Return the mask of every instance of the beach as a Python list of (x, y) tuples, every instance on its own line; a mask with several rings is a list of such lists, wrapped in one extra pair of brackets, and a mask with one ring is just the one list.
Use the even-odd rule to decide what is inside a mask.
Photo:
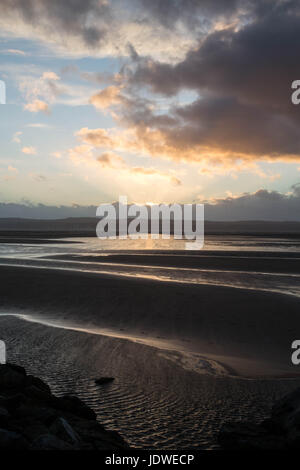
[[(120, 273), (120, 267), (149, 266), (170, 267), (176, 270), (192, 263), (191, 269), (203, 269), (208, 261), (216, 263), (217, 255), (207, 253), (201, 267), (201, 256), (188, 257), (182, 253), (97, 254), (87, 267), (87, 258), (75, 269), (73, 255), (52, 255), (53, 265), (46, 255), (44, 260), (19, 258), (0, 260), (0, 336), (7, 344), (8, 359), (21, 365), (47, 382), (56, 394), (72, 393), (77, 395), (96, 411), (100, 422), (110, 429), (118, 431), (131, 446), (138, 448), (187, 448), (212, 449), (217, 447), (217, 435), (222, 423), (234, 419), (260, 421), (268, 415), (274, 401), (300, 385), (300, 372), (291, 362), (291, 345), (300, 329), (299, 300), (297, 296), (262, 289), (184, 282), (141, 275), (138, 267), (135, 277), (132, 272)], [(101, 376), (115, 376), (114, 382), (100, 389), (94, 384), (94, 379)], [(276, 270), (285, 265), (284, 255), (273, 256)], [(236, 261), (244, 271), (246, 262), (241, 253), (240, 259), (235, 255)], [(229, 266), (232, 256), (219, 256)], [(97, 263), (100, 271), (91, 270)], [(107, 272), (103, 272), (102, 263), (106, 264)], [(63, 264), (57, 265), (59, 256)]]

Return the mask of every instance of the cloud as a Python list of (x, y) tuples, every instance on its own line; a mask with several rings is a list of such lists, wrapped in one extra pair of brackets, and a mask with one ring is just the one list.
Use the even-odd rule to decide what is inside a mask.
[(162, 0), (151, 0), (151, 3), (147, 0), (141, 0), (141, 2), (146, 11), (152, 14), (160, 23), (165, 24), (169, 27), (173, 27), (177, 22), (186, 23), (189, 27), (198, 25), (202, 23), (204, 19), (229, 16), (236, 12), (237, 8), (242, 2), (235, 0), (220, 0), (213, 2), (210, 0)]
[(172, 184), (176, 186), (180, 186), (182, 184), (180, 179), (175, 176), (169, 174), (169, 173), (158, 170), (153, 168), (137, 167), (132, 167), (131, 169), (130, 167), (130, 172), (134, 174), (149, 176), (156, 176), (168, 179)]
[(120, 88), (115, 86), (109, 86), (91, 97), (90, 99), (90, 103), (94, 105), (97, 109), (105, 109), (114, 105), (118, 104), (122, 101), (122, 97), (120, 95)]
[(95, 145), (95, 134), (92, 133), (92, 138), (85, 140), (89, 143), (81, 145), (69, 150), (69, 155), (74, 164), (77, 165), (82, 164), (90, 166), (94, 166), (96, 161), (102, 168), (107, 169), (116, 170), (128, 173), (132, 175), (156, 177), (167, 179), (171, 184), (177, 186), (181, 185), (181, 181), (178, 177), (167, 172), (153, 168), (141, 167), (132, 167), (126, 163), (123, 157), (113, 152), (104, 152), (94, 160), (93, 157), (93, 149), (102, 145)]
[[(117, 56), (129, 54), (128, 44), (132, 44), (139, 54), (148, 54), (155, 51), (158, 57), (167, 56), (171, 58), (182, 57), (194, 41), (186, 27), (184, 31), (178, 26), (176, 33), (162, 23), (153, 21), (153, 16), (140, 1), (108, 0), (62, 0), (2, 0), (1, 7), (0, 28), (11, 36), (33, 39), (47, 45), (58, 53), (79, 56), (85, 56), (89, 55), (100, 56), (112, 55)], [(177, 43), (174, 42), (173, 38), (177, 38)]]
[(80, 145), (75, 147), (68, 150), (69, 157), (74, 164), (78, 165), (82, 163), (87, 164), (91, 161), (92, 164), (93, 152), (93, 146), (91, 145)]
[(49, 105), (45, 102), (41, 100), (36, 99), (32, 102), (28, 103), (24, 106), (24, 109), (33, 113), (42, 112), (46, 114), (49, 114), (50, 110)]
[(24, 133), (21, 131), (17, 131), (19, 132), (15, 132), (13, 136), (12, 141), (16, 143), (21, 143), (21, 139), (20, 136)]
[(42, 123), (30, 123), (32, 124), (27, 124), (26, 127), (30, 128), (34, 128), (47, 129), (51, 127), (50, 125)]
[(18, 49), (4, 49), (6, 50), (2, 50), (1, 53), (4, 54), (20, 56), (24, 56), (28, 55), (23, 51)]
[[(270, 9), (270, 2), (232, 2), (226, 6), (222, 2), (218, 6), (209, 6), (209, 2), (186, 2), (187, 12), (196, 12), (198, 6), (210, 16), (224, 15), (229, 18), (234, 11), (239, 22), (216, 24), (199, 38), (197, 46), (190, 49), (183, 60), (176, 63), (158, 61), (148, 56), (143, 58), (131, 47), (131, 64), (125, 66), (119, 75), (119, 84), (107, 88), (92, 97), (91, 103), (102, 110), (112, 107), (111, 113), (119, 129), (93, 129), (83, 128), (76, 134), (83, 142), (110, 151), (120, 151), (199, 164), (202, 169), (211, 168), (218, 172), (237, 168), (241, 171), (249, 170), (264, 178), (277, 179), (280, 175), (261, 172), (255, 164), (259, 161), (274, 162), (300, 162), (300, 113), (298, 108), (291, 103), (291, 84), (299, 72), (296, 56), (300, 50), (300, 5), (293, 0), (284, 2), (274, 0)], [(175, 2), (155, 2), (146, 8), (149, 14), (162, 18)], [(170, 13), (172, 24), (182, 20), (175, 6)], [(192, 100), (184, 101), (179, 94), (188, 90), (194, 93)], [(241, 5), (248, 11), (242, 22)], [(145, 94), (145, 88), (151, 91), (153, 95)]]
[(105, 152), (97, 158), (97, 162), (104, 168), (116, 169), (127, 172), (133, 175), (150, 176), (158, 177), (166, 179), (172, 184), (176, 186), (180, 186), (182, 184), (179, 178), (167, 172), (162, 171), (151, 167), (132, 167), (128, 165), (122, 157), (112, 152)]
[(33, 113), (40, 112), (47, 114), (50, 112), (50, 108), (49, 104), (54, 103), (60, 95), (62, 95), (65, 91), (64, 87), (58, 84), (60, 77), (54, 72), (50, 71), (46, 71), (38, 78), (28, 75), (22, 76), (20, 81), (19, 88), (24, 95), (28, 103), (24, 105), (24, 109)]
[(119, 168), (125, 165), (125, 163), (124, 159), (120, 156), (112, 152), (106, 152), (97, 157), (97, 162), (104, 168)]
[[(299, 109), (291, 103), (291, 83), (299, 74), (299, 66), (296, 58), (300, 53), (300, 2), (291, 1), (247, 2), (252, 15), (237, 23), (221, 25), (210, 30), (199, 41), (197, 47), (191, 48), (183, 60), (175, 64), (155, 60), (150, 57), (139, 57), (123, 70), (122, 82), (127, 94), (147, 88), (158, 97), (151, 108), (145, 108), (143, 113), (133, 107), (121, 110), (124, 124), (136, 135), (136, 145), (152, 156), (161, 156), (176, 160), (207, 163), (218, 166), (234, 165), (239, 161), (300, 161), (300, 139), (299, 135), (300, 117)], [(197, 96), (192, 102), (186, 103), (180, 100), (179, 94), (187, 90), (193, 91)], [(163, 17), (162, 12), (171, 7), (169, 3), (154, 2), (153, 7), (159, 17)], [(155, 111), (155, 107), (163, 95), (169, 102), (167, 109)], [(172, 10), (173, 14), (180, 20), (180, 15)], [(232, 2), (230, 9), (236, 8)]]
[[(3, 0), (1, 21), (7, 24), (10, 34), (41, 40), (62, 51), (62, 47), (76, 54), (126, 56), (119, 73), (110, 77), (112, 85), (92, 94), (89, 103), (100, 110), (109, 110), (119, 129), (90, 129), (84, 126), (77, 134), (83, 144), (99, 148), (104, 152), (122, 151), (200, 165), (198, 171), (216, 173), (236, 168), (240, 171), (251, 170), (263, 178), (275, 179), (280, 176), (261, 172), (254, 164), (259, 161), (300, 162), (299, 108), (291, 104), (291, 84), (300, 74), (297, 59), (300, 52), (300, 4), (294, 0), (221, 0), (217, 2), (206, 0), (169, 0), (95, 1), (24, 0)], [(24, 77), (20, 87), (26, 98), (25, 109), (32, 112), (48, 112), (53, 103), (84, 103), (82, 96), (76, 101), (69, 86), (61, 84), (60, 78), (54, 71), (45, 71), (34, 81), (31, 76)], [(85, 79), (102, 85), (108, 81), (107, 74), (86, 72)], [(67, 66), (62, 74), (74, 73), (74, 69)], [(191, 100), (182, 96), (188, 92), (194, 94)], [(83, 158), (75, 150), (74, 159)]]
[(61, 152), (55, 151), (57, 152), (52, 152), (51, 155), (52, 156), (58, 159), (62, 158), (62, 152)]
[(41, 183), (47, 181), (47, 177), (44, 175), (36, 173), (29, 173), (29, 177), (36, 182)]
[(23, 34), (30, 34), (35, 37), (51, 42), (51, 41), (58, 42), (64, 40), (61, 38), (78, 37), (87, 46), (95, 46), (100, 44), (105, 30), (105, 21), (109, 16), (109, 6), (107, 1), (103, 0), (87, 0), (83, 2), (80, 0), (70, 0), (62, 2), (59, 0), (16, 0), (13, 2), (10, 0), (2, 0), (1, 4), (3, 24), (3, 28), (9, 28), (13, 32), (23, 32)]
[(9, 172), (18, 173), (18, 169), (10, 165), (9, 165), (7, 169), (8, 169)]
[(22, 153), (29, 155), (36, 155), (37, 153), (37, 151), (35, 147), (31, 146), (25, 146), (21, 149)]
[[(293, 186), (288, 193), (281, 193), (277, 191), (269, 191), (265, 189), (261, 189), (253, 193), (247, 193), (239, 195), (213, 199), (204, 201), (201, 197), (198, 202), (205, 202), (205, 220), (223, 221), (250, 220), (257, 221), (261, 220), (272, 221), (296, 221), (300, 222), (300, 188), (299, 184)], [(85, 206), (75, 204), (71, 206), (49, 206), (41, 204), (4, 203), (0, 203), (0, 218), (14, 217), (29, 218), (52, 219), (71, 217), (95, 217), (97, 206)]]
[(300, 221), (300, 184), (293, 185), (290, 191), (286, 194), (275, 191), (270, 191), (265, 189), (261, 189), (253, 193), (247, 193), (235, 196), (229, 196), (225, 198), (217, 198), (206, 201), (201, 200), (205, 205), (206, 220), (222, 220), (226, 221), (237, 220), (265, 220), (274, 221), (272, 220), (283, 221), (287, 220), (294, 221)]

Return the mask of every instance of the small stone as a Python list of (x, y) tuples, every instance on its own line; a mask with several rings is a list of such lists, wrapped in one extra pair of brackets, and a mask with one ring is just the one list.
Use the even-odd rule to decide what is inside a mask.
[(113, 377), (102, 377), (98, 379), (95, 379), (95, 383), (98, 385), (101, 385), (109, 383), (115, 380)]

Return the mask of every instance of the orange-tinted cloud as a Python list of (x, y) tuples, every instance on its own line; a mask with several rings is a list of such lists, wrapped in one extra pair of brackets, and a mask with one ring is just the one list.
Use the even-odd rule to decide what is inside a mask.
[(29, 155), (36, 155), (37, 151), (35, 147), (31, 146), (25, 146), (21, 149), (22, 153)]
[(106, 109), (113, 105), (120, 104), (122, 101), (122, 96), (120, 95), (121, 91), (120, 87), (114, 86), (109, 86), (91, 97), (90, 99), (90, 103), (94, 105), (97, 109)]
[(26, 104), (24, 107), (24, 109), (33, 113), (42, 112), (46, 114), (48, 114), (50, 110), (49, 107), (49, 105), (44, 101), (37, 99), (36, 99), (31, 102)]

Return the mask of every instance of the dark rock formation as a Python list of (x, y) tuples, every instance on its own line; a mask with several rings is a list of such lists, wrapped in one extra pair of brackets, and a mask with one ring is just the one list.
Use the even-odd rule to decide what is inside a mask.
[(128, 446), (120, 435), (113, 431), (108, 431), (96, 421), (96, 413), (75, 396), (66, 396), (59, 398), (53, 395), (49, 387), (40, 379), (27, 374), (24, 368), (10, 364), (0, 365), (0, 450), (113, 450), (128, 449)]
[(95, 379), (95, 383), (98, 385), (101, 385), (109, 383), (115, 380), (114, 379), (113, 377), (102, 377), (98, 379)]
[(233, 422), (225, 423), (221, 429), (218, 438), (219, 444), (223, 449), (234, 450), (278, 450), (299, 449), (300, 443), (300, 389), (297, 389), (274, 404), (271, 414), (271, 417), (258, 424), (243, 422)]

